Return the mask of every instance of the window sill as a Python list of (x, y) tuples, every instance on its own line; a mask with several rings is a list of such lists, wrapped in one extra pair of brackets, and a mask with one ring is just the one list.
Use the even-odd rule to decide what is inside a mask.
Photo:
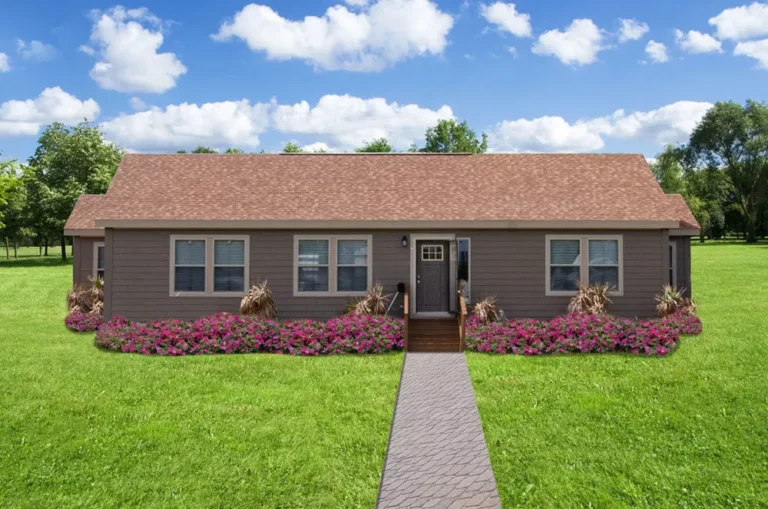
[[(546, 297), (573, 297), (579, 294), (577, 291), (546, 291), (545, 294)], [(623, 297), (623, 292), (609, 292), (608, 295), (610, 297)]]
[(293, 296), (296, 297), (362, 297), (366, 295), (368, 291), (360, 292), (302, 292), (294, 291)]
[(210, 297), (217, 298), (221, 297), (228, 298), (232, 298), (234, 297), (241, 298), (245, 296), (247, 292), (214, 292), (210, 293), (204, 292), (171, 292), (169, 297)]

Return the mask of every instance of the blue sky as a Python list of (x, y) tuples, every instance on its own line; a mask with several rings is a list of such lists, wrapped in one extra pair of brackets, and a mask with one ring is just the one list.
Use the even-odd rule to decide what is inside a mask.
[(228, 1), (179, 3), (152, 1), (124, 5), (82, 0), (63, 2), (30, 0), (0, 5), (0, 149), (5, 157), (27, 158), (34, 150), (41, 126), (52, 121), (73, 122), (84, 116), (100, 123), (110, 139), (133, 151), (173, 151), (202, 144), (222, 148), (237, 146), (249, 151), (279, 151), (288, 140), (302, 145), (349, 151), (364, 140), (385, 135), (403, 150), (412, 142), (421, 143), (424, 129), (439, 118), (456, 117), (491, 135), (491, 149), (497, 151), (640, 152), (652, 157), (667, 142), (682, 141), (711, 103), (720, 100), (765, 100), (768, 59), (768, 3), (729, 1), (572, 1), (522, 0), (513, 3), (446, 0)]

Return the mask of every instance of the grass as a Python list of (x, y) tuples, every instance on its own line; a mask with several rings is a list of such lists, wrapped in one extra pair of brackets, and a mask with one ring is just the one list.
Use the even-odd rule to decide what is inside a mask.
[(91, 334), (72, 334), (63, 326), (65, 290), (71, 285), (71, 263), (61, 263), (56, 250), (48, 259), (36, 258), (36, 250), (23, 249), (18, 260), (0, 263), (0, 507), (371, 507), (375, 506), (403, 355), (302, 358), (272, 355), (256, 355), (165, 358), (109, 353), (94, 348)]
[(693, 246), (693, 291), (705, 329), (700, 337), (684, 337), (678, 350), (664, 359), (616, 355), (541, 357), (534, 358), (468, 353), (469, 366), (503, 507), (768, 507), (768, 295), (768, 245), (706, 244)]

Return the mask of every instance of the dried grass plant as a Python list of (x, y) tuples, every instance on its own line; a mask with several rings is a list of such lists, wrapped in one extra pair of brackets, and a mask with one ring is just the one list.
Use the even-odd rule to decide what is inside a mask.
[(245, 315), (253, 315), (265, 318), (273, 319), (277, 317), (277, 308), (270, 288), (266, 280), (255, 283), (241, 301), (240, 308), (240, 314)]
[(476, 303), (473, 309), (473, 313), (485, 323), (490, 323), (498, 321), (499, 317), (499, 311), (496, 303), (497, 299), (496, 296), (490, 296), (484, 298)]
[(579, 312), (597, 315), (602, 315), (607, 313), (608, 304), (612, 302), (608, 296), (613, 287), (607, 284), (601, 284), (589, 285), (579, 282), (577, 295), (572, 298), (568, 306), (568, 311), (571, 313)]

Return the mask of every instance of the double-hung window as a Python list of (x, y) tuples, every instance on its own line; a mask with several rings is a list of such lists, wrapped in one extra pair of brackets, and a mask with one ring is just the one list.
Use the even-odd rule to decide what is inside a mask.
[(623, 295), (623, 245), (622, 236), (594, 235), (590, 236), (568, 235), (547, 235), (546, 240), (546, 295), (574, 295), (578, 288), (578, 281), (588, 284), (607, 284), (613, 288), (612, 295)]
[(249, 241), (248, 236), (236, 236), (218, 235), (206, 236), (202, 235), (184, 236), (171, 236), (171, 259), (170, 292), (172, 296), (236, 296), (243, 295), (247, 289)]
[(294, 295), (298, 296), (327, 295), (346, 296), (363, 295), (371, 286), (371, 247), (372, 241), (370, 236), (338, 235), (340, 236), (296, 236), (294, 246)]
[(104, 280), (105, 276), (105, 246), (104, 242), (95, 242), (93, 245), (93, 276), (100, 279)]
[(668, 257), (669, 259), (668, 263), (669, 267), (668, 284), (676, 288), (678, 284), (677, 281), (677, 245), (675, 241), (671, 241), (668, 245)]

